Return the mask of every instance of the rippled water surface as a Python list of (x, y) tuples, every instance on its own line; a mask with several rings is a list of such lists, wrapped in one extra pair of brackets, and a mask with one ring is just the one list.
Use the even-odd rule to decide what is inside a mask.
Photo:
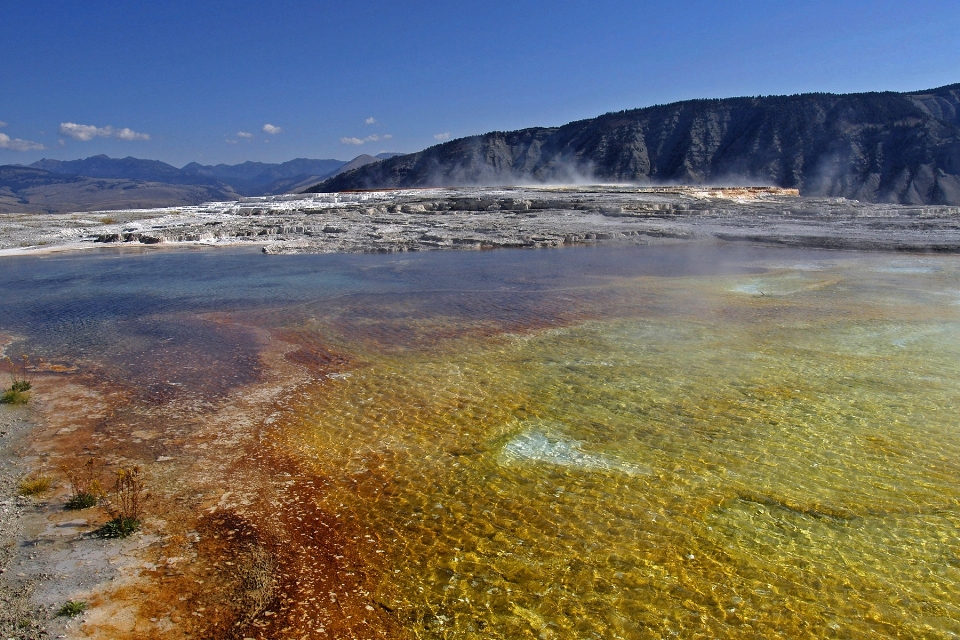
[(139, 362), (168, 348), (208, 354), (200, 369), (221, 371), (210, 393), (256, 375), (256, 343), (241, 326), (260, 326), (310, 341), (342, 356), (312, 382), (282, 419), (287, 446), (337, 484), (322, 507), (365, 523), (371, 532), (368, 566), (387, 575), (376, 601), (399, 616), (414, 637), (509, 638), (781, 637), (954, 637), (960, 630), (960, 263), (957, 258), (756, 249), (670, 247), (375, 256), (262, 256), (247, 252), (117, 254), (3, 261), (0, 330), (19, 335), (33, 348), (173, 385), (189, 375), (187, 354), (168, 356), (167, 381)]

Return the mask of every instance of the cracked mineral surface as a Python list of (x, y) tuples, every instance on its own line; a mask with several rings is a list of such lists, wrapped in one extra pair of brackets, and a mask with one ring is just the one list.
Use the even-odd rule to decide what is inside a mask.
[(740, 241), (827, 248), (954, 252), (960, 250), (960, 207), (869, 204), (841, 198), (801, 198), (795, 190), (763, 187), (642, 187), (619, 185), (592, 186), (414, 189), (273, 196), (209, 203), (194, 207), (93, 212), (74, 214), (7, 214), (0, 216), (0, 254), (92, 247), (171, 244), (259, 244), (266, 253), (387, 252), (447, 249), (537, 248), (579, 244), (647, 244), (688, 241)]

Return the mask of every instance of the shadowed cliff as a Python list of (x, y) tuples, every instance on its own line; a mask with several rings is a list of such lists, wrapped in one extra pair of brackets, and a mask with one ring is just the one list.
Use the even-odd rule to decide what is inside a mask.
[(612, 182), (708, 184), (752, 183), (798, 188), (804, 196), (845, 196), (863, 201), (914, 204), (960, 204), (960, 84), (914, 93), (808, 94), (789, 96), (695, 100), (607, 114), (557, 127), (491, 133), (459, 139), (349, 171), (309, 188), (308, 193), (377, 188), (567, 182)]

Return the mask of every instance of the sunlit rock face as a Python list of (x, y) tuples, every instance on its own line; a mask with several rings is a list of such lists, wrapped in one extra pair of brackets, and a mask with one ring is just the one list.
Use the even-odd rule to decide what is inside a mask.
[(339, 191), (349, 189), (590, 181), (694, 184), (742, 181), (797, 188), (807, 196), (841, 196), (865, 201), (910, 204), (960, 204), (960, 84), (918, 93), (813, 94), (688, 101), (614, 113), (550, 128), (541, 127), (467, 137), (347, 172), (313, 187), (310, 191)]

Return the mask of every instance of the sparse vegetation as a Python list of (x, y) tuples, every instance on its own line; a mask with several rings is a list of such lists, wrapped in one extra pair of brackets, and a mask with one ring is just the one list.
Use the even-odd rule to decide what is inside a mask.
[(137, 531), (141, 525), (138, 520), (117, 516), (105, 524), (96, 531), (96, 534), (104, 538), (125, 538)]
[(42, 473), (36, 473), (29, 475), (22, 480), (19, 485), (19, 494), (25, 496), (35, 496), (48, 492), (52, 486), (53, 478)]
[(29, 392), (32, 387), (32, 379), (28, 370), (30, 363), (28, 356), (22, 355), (19, 363), (15, 362), (9, 357), (4, 357), (10, 367), (11, 386), (0, 397), (0, 403), (7, 404), (24, 404), (28, 402), (29, 398)]
[(97, 504), (98, 498), (92, 494), (86, 493), (74, 494), (67, 502), (65, 506), (67, 509), (80, 510), (93, 507)]
[(121, 468), (116, 473), (116, 494), (118, 502), (118, 514), (126, 519), (139, 520), (142, 514), (143, 503), (146, 496), (144, 490), (145, 488), (140, 467), (136, 466), (128, 468)]
[(75, 617), (83, 613), (87, 608), (87, 603), (84, 601), (78, 601), (68, 600), (60, 609), (57, 614), (60, 616)]
[(16, 405), (21, 404), (26, 404), (30, 398), (28, 393), (11, 389), (4, 392), (0, 397), (0, 403)]
[(140, 466), (119, 468), (116, 472), (116, 477), (114, 495), (115, 502), (111, 503), (111, 510), (112, 519), (97, 531), (100, 536), (108, 538), (122, 538), (130, 535), (139, 529), (145, 500), (147, 496)]
[(66, 508), (78, 510), (95, 506), (104, 494), (99, 478), (94, 459), (90, 458), (78, 469), (64, 469), (71, 485), (72, 494), (66, 504)]
[(116, 222), (115, 218), (111, 217), (104, 217), (100, 219), (100, 222), (104, 225), (114, 224)]

